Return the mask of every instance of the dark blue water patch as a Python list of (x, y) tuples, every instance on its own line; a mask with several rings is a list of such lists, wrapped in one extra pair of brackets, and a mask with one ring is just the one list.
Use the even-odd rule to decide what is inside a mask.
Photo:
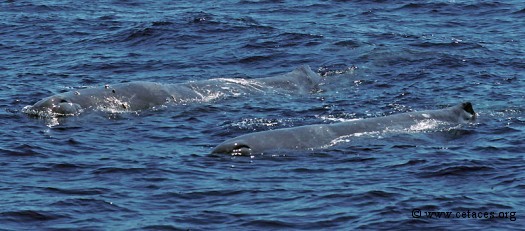
[[(188, 192), (173, 194), (169, 194), (169, 199), (172, 200), (180, 199), (187, 200), (198, 200), (196, 201), (202, 200), (206, 198), (206, 200), (213, 200), (214, 197), (222, 198), (223, 197), (232, 197), (239, 196), (243, 194), (258, 193), (256, 192), (249, 191), (235, 190), (225, 191), (207, 190), (209, 191), (195, 192)], [(166, 197), (166, 195), (162, 196), (159, 197)]]
[[(429, 8), (435, 8), (443, 6), (447, 6), (449, 4), (443, 3), (408, 3), (410, 4), (406, 4), (400, 7), (400, 9), (404, 9), (404, 8), (408, 9), (412, 9)], [(432, 7), (429, 7), (430, 6)]]
[(297, 228), (295, 224), (293, 223), (288, 222), (280, 221), (277, 219), (273, 220), (255, 220), (246, 222), (241, 225), (243, 226), (257, 228), (263, 228), (278, 229)]
[(405, 10), (408, 12), (415, 12), (435, 14), (448, 15), (455, 15), (467, 12), (470, 14), (478, 16), (495, 14), (508, 13), (512, 12), (513, 5), (500, 2), (487, 2), (472, 4), (467, 3), (463, 3), (429, 2), (424, 2), (422, 3), (409, 3), (401, 6), (396, 10)]
[(432, 172), (422, 173), (421, 176), (426, 177), (436, 177), (457, 176), (467, 176), (473, 174), (479, 175), (483, 175), (483, 172), (488, 171), (494, 170), (493, 168), (486, 166), (453, 166), (451, 167), (446, 167)]
[[(170, 19), (174, 21), (155, 21), (136, 26), (133, 30), (122, 30), (119, 35), (115, 35), (118, 39), (113, 42), (128, 44), (135, 47), (152, 46), (174, 46), (184, 48), (188, 48), (196, 42), (201, 44), (212, 43), (213, 40), (226, 38), (228, 35), (242, 33), (246, 30), (250, 31), (255, 30), (270, 30), (271, 27), (262, 26), (252, 18), (248, 17), (220, 17), (209, 13), (201, 12), (190, 12), (178, 19)], [(111, 42), (115, 38), (108, 38)], [(205, 33), (209, 36), (204, 36)], [(105, 42), (104, 40), (99, 42)]]
[[(136, 230), (161, 231), (179, 231), (188, 230), (188, 228), (180, 227), (178, 227), (174, 225), (147, 225), (149, 226), (144, 226), (137, 229)], [(136, 229), (131, 229), (134, 230)]]
[(339, 41), (333, 44), (335, 45), (344, 47), (353, 48), (357, 48), (361, 46), (362, 45), (359, 41), (349, 40), (345, 40), (343, 41)]
[(67, 199), (55, 202), (56, 203), (51, 204), (52, 206), (63, 207), (67, 208), (70, 207), (74, 208), (78, 207), (83, 208), (88, 208), (93, 212), (97, 211), (102, 212), (115, 212), (126, 211), (126, 209), (118, 207), (118, 206), (113, 204), (109, 202), (96, 199), (84, 198), (70, 198), (72, 199)]
[(272, 4), (272, 7), (274, 3), (275, 4), (285, 3), (285, 1), (281, 0), (241, 0), (237, 3), (244, 4), (257, 4), (255, 5), (264, 4)]
[(259, 38), (250, 43), (246, 45), (242, 48), (259, 50), (259, 49), (282, 48), (291, 47), (303, 45), (308, 46), (316, 45), (320, 42), (316, 41), (323, 38), (323, 37), (319, 35), (306, 34), (296, 33), (290, 33), (286, 33), (278, 34), (272, 34), (267, 38), (263, 39)]
[(68, 216), (58, 214), (51, 212), (44, 211), (28, 210), (18, 210), (20, 211), (16, 211), (4, 212), (0, 213), (1, 219), (2, 220), (7, 223), (14, 222), (38, 222), (49, 221), (63, 218), (67, 218)]
[[(423, 159), (416, 159), (414, 160), (409, 160), (406, 162), (401, 164), (397, 164), (389, 167), (397, 168), (400, 167), (417, 166), (421, 164), (423, 164), (427, 163), (427, 161)], [(413, 148), (412, 146), (411, 148)]]
[(517, 15), (525, 13), (525, 8), (522, 9), (514, 12), (512, 13), (515, 14), (519, 14)]
[(476, 43), (472, 43), (456, 41), (451, 41), (449, 42), (443, 42), (445, 43), (439, 42), (428, 42), (416, 43), (412, 45), (414, 46), (424, 48), (430, 48), (449, 49), (458, 49), (462, 50), (477, 49), (484, 47)]
[(35, 167), (32, 169), (33, 171), (48, 172), (55, 172), (68, 173), (80, 171), (87, 167), (89, 167), (81, 164), (63, 163), (42, 163), (43, 166)]
[(10, 156), (27, 157), (31, 157), (36, 156), (45, 157), (46, 155), (40, 151), (38, 150), (43, 150), (39, 147), (34, 146), (27, 144), (24, 144), (17, 146), (12, 149), (1, 149), (2, 153), (5, 155)]

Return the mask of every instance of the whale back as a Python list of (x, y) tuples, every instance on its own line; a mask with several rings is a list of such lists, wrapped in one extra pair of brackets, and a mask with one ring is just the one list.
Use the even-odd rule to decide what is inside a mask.
[(290, 91), (296, 91), (300, 93), (306, 93), (319, 90), (319, 84), (322, 80), (318, 73), (314, 73), (308, 65), (302, 65), (293, 71), (280, 75), (272, 77), (261, 78), (256, 80), (270, 87), (282, 89)]
[(431, 128), (440, 123), (453, 124), (457, 124), (473, 122), (477, 117), (470, 102), (466, 102), (452, 107), (436, 110), (430, 110), (396, 114), (389, 116), (370, 118), (330, 124), (324, 124), (310, 125), (251, 133), (239, 136), (225, 141), (212, 150), (212, 153), (223, 153), (237, 155), (250, 155), (275, 150), (299, 150), (312, 149), (330, 146), (335, 144), (335, 141), (342, 137), (367, 133), (393, 131), (415, 131)]
[(97, 110), (113, 112), (144, 110), (169, 103), (176, 104), (207, 102), (215, 99), (255, 93), (265, 93), (269, 90), (283, 90), (296, 93), (305, 93), (316, 89), (321, 79), (319, 75), (312, 71), (309, 66), (305, 65), (299, 67), (293, 71), (277, 76), (253, 79), (242, 79), (222, 78), (176, 84), (164, 84), (140, 81), (82, 89), (76, 91), (63, 93), (45, 98), (31, 106), (27, 106), (22, 110), (26, 113), (41, 116), (60, 116), (75, 115), (88, 110)]
[(470, 102), (465, 102), (454, 106), (442, 109), (416, 112), (413, 113), (424, 115), (422, 116), (426, 118), (438, 120), (443, 122), (456, 123), (467, 123), (475, 121), (477, 117), (472, 105)]
[(328, 124), (317, 124), (315, 125), (310, 125), (272, 130), (256, 132), (242, 135), (224, 142), (212, 150), (212, 153), (226, 153), (234, 155), (242, 155), (262, 153), (271, 150), (297, 150), (312, 149), (320, 146), (318, 145), (329, 143), (334, 139), (335, 135), (331, 130)]

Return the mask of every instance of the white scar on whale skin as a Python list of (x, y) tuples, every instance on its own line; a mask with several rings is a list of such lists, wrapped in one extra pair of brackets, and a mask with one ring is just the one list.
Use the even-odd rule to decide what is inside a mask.
[(316, 89), (321, 80), (320, 76), (311, 70), (309, 66), (303, 65), (290, 72), (271, 77), (252, 79), (219, 78), (201, 81), (195, 81), (177, 84), (163, 84), (152, 82), (131, 82), (84, 89), (59, 94), (42, 99), (33, 105), (24, 107), (22, 111), (26, 113), (41, 116), (64, 116), (77, 115), (85, 111), (94, 110), (113, 112), (121, 112), (145, 110), (168, 104), (184, 104), (204, 102), (230, 97), (253, 94), (258, 94), (276, 91), (295, 93), (307, 93)]
[(431, 110), (396, 114), (387, 116), (348, 121), (330, 124), (318, 124), (264, 131), (246, 134), (225, 141), (213, 149), (212, 153), (220, 153), (236, 155), (246, 155), (259, 154), (270, 151), (281, 150), (310, 150), (326, 148), (342, 142), (350, 142), (352, 138), (367, 135), (381, 134), (391, 132), (420, 132), (426, 130), (435, 128), (442, 124), (457, 126), (461, 124), (475, 121), (476, 115), (470, 102), (466, 102), (455, 106), (437, 110)]

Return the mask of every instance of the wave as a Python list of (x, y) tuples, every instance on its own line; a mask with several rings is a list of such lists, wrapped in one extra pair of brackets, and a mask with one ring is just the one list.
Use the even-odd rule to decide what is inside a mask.
[(20, 145), (13, 149), (6, 149), (0, 148), (0, 151), (4, 153), (4, 154), (8, 156), (29, 157), (39, 156), (43, 157), (47, 156), (47, 155), (43, 153), (43, 149), (39, 147), (26, 144), (22, 144), (24, 145)]
[(525, 8), (522, 9), (514, 12), (512, 13), (514, 14), (525, 14)]
[(478, 15), (482, 14), (501, 13), (506, 13), (511, 12), (511, 5), (503, 2), (477, 2), (474, 4), (459, 2), (434, 2), (412, 3), (404, 4), (395, 10), (424, 10), (428, 12), (434, 13), (449, 14), (456, 14), (460, 13), (465, 14), (474, 14)]
[(13, 211), (1, 212), (0, 215), (0, 220), (4, 220), (4, 222), (17, 222), (21, 223), (28, 222), (37, 222), (50, 221), (59, 219), (63, 218), (67, 218), (70, 216), (67, 216), (48, 211), (36, 210), (19, 210), (17, 211)]
[(424, 48), (439, 48), (450, 49), (454, 48), (454, 49), (458, 48), (465, 49), (479, 49), (484, 47), (478, 43), (466, 42), (456, 39), (449, 42), (430, 42), (428, 41), (418, 42), (410, 44), (412, 46)]
[(186, 228), (182, 228), (172, 225), (149, 225), (141, 227), (137, 230), (157, 231), (187, 231), (192, 229)]
[(471, 175), (473, 174), (477, 176), (490, 174), (495, 170), (493, 167), (481, 165), (476, 165), (472, 166), (466, 165), (460, 165), (456, 166), (452, 166), (443, 168), (433, 171), (423, 171), (420, 173), (418, 173), (418, 176), (426, 178), (438, 177), (461, 176), (466, 176)]
[(49, 192), (51, 193), (55, 193), (67, 195), (102, 195), (107, 193), (111, 191), (109, 189), (101, 188), (67, 188), (49, 187), (45, 187), (44, 190)]
[(52, 203), (51, 205), (57, 208), (61, 208), (65, 209), (71, 207), (75, 208), (78, 207), (84, 208), (90, 211), (94, 212), (94, 211), (102, 213), (105, 212), (133, 212), (132, 210), (119, 206), (114, 203), (105, 200), (90, 198), (69, 198)]
[(270, 30), (273, 28), (262, 25), (253, 18), (246, 16), (239, 17), (225, 16), (221, 16), (204, 12), (186, 12), (179, 16), (179, 20), (174, 19), (158, 20), (150, 22), (144, 22), (137, 25), (131, 25), (127, 27), (122, 27), (116, 34), (112, 34), (104, 38), (98, 39), (100, 43), (111, 42), (128, 44), (132, 46), (141, 46), (145, 45), (152, 46), (169, 46), (174, 45), (178, 47), (186, 43), (189, 45), (196, 43), (213, 43), (214, 38), (220, 37), (224, 34), (234, 36), (247, 30)]

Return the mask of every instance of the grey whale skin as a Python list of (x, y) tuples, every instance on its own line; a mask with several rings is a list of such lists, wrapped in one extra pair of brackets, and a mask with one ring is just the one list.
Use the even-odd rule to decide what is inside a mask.
[(417, 126), (419, 122), (432, 121), (456, 124), (472, 122), (476, 119), (476, 115), (470, 102), (466, 102), (455, 106), (437, 110), (430, 110), (396, 114), (382, 117), (378, 117), (328, 124), (309, 125), (250, 133), (227, 140), (213, 149), (211, 153), (220, 154), (245, 155), (260, 154), (268, 151), (283, 150), (303, 150), (321, 148), (329, 145), (336, 139), (354, 134), (369, 132), (380, 132), (389, 129), (408, 129), (413, 126)]
[(242, 94), (268, 93), (273, 90), (291, 92), (306, 93), (316, 88), (321, 80), (320, 76), (311, 70), (309, 66), (303, 65), (288, 73), (270, 77), (252, 79), (234, 78), (219, 78), (201, 81), (188, 82), (179, 84), (164, 84), (152, 82), (133, 82), (108, 85), (101, 87), (83, 89), (54, 95), (43, 99), (31, 106), (27, 106), (22, 110), (27, 114), (68, 116), (69, 115), (77, 115), (86, 110), (105, 110), (134, 111), (148, 109), (153, 107), (170, 103), (181, 104), (196, 102), (204, 102), (219, 98), (224, 98)]

